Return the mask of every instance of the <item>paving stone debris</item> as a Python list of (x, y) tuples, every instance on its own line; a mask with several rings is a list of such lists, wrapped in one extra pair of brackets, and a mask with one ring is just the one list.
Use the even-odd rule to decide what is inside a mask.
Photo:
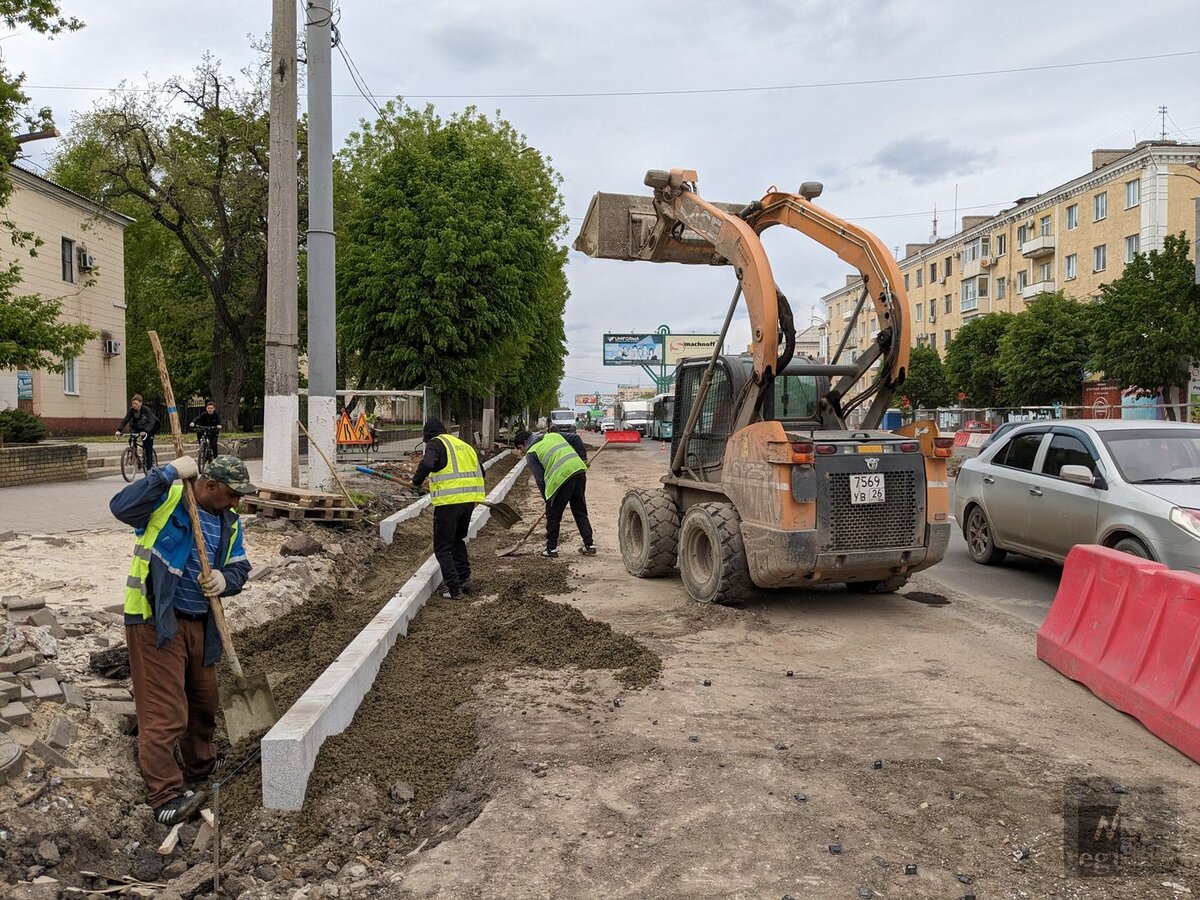
[(6, 605), (9, 613), (20, 612), (31, 613), (45, 607), (45, 600), (44, 596), (32, 597), (9, 596)]
[(74, 764), (60, 752), (39, 739), (35, 739), (30, 745), (28, 751), (47, 763), (61, 769), (73, 768)]
[(58, 681), (53, 678), (40, 678), (32, 681), (29, 686), (38, 700), (46, 702), (61, 702), (65, 699), (61, 686)]
[(42, 660), (41, 654), (33, 651), (24, 651), (16, 654), (0, 657), (0, 673), (19, 673), (38, 665)]
[(294, 557), (305, 557), (321, 552), (323, 548), (321, 542), (308, 533), (301, 533), (292, 536), (283, 542), (280, 548), (280, 555)]
[(59, 715), (53, 720), (48, 731), (47, 742), (50, 746), (63, 750), (70, 746), (77, 739), (78, 729), (74, 722), (65, 716)]
[(31, 724), (33, 718), (30, 709), (22, 702), (18, 701), (14, 701), (9, 703), (0, 709), (0, 717), (13, 725), (23, 726), (27, 726)]

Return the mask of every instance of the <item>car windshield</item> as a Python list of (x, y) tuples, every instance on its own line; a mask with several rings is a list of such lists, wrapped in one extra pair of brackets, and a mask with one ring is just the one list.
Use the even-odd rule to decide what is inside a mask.
[(1135, 484), (1200, 483), (1200, 428), (1159, 429), (1152, 428), (1124, 431), (1102, 432), (1101, 437), (1124, 479)]

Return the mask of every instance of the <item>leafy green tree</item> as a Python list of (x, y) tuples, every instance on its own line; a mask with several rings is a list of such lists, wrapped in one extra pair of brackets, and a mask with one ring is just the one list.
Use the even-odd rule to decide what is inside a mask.
[(1090, 305), (1071, 300), (1061, 292), (1040, 294), (1029, 302), (1025, 310), (1015, 316), (1000, 340), (999, 365), (1005, 402), (1015, 406), (1052, 404), (1056, 402), (1077, 403), (1081, 398), (1084, 373), (1090, 354)]
[(914, 409), (940, 407), (948, 402), (950, 393), (941, 359), (937, 352), (923, 343), (912, 348), (907, 376), (899, 391), (902, 396), (906, 398)]
[[(59, 323), (60, 298), (13, 295), (20, 281), (20, 266), (13, 262), (0, 268), (0, 368), (39, 369), (62, 372), (64, 357), (78, 356), (86, 342), (97, 333), (83, 325)], [(0, 63), (0, 207), (5, 206), (13, 190), (12, 182), (5, 176), (19, 149), (16, 131), (33, 132), (51, 129), (53, 123), (49, 109), (27, 110), (29, 99), (22, 89), (24, 75), (11, 73)], [(63, 16), (55, 0), (0, 0), (0, 18), (9, 29), (22, 28), (50, 37), (83, 27), (76, 19)], [(0, 228), (8, 232), (13, 245), (34, 254), (42, 241), (31, 233), (21, 230), (4, 215)]]
[(447, 400), (456, 396), (464, 434), (472, 433), (480, 396), (495, 388), (508, 411), (552, 395), (561, 377), (565, 343), (561, 320), (567, 296), (564, 237), (566, 222), (558, 177), (546, 159), (526, 146), (526, 139), (502, 118), (489, 119), (472, 108), (446, 119), (391, 102), (378, 121), (353, 134), (338, 160), (337, 207), (344, 216), (339, 245), (339, 333), (360, 386), (430, 387)]
[(947, 346), (944, 362), (946, 376), (953, 398), (957, 399), (960, 392), (965, 395), (965, 402), (978, 407), (1000, 406), (1003, 401), (1003, 380), (999, 365), (999, 352), (1000, 342), (1015, 316), (1005, 312), (995, 312), (973, 319), (962, 327)]
[[(1094, 326), (1092, 339), (1093, 365), (1108, 378), (1150, 394), (1166, 389), (1169, 403), (1177, 402), (1188, 386), (1190, 365), (1200, 356), (1200, 289), (1194, 283), (1194, 265), (1188, 257), (1190, 245), (1185, 233), (1166, 236), (1163, 249), (1137, 254), (1125, 268), (1120, 278), (1102, 286), (1100, 299), (1094, 309)], [(1168, 414), (1174, 419), (1175, 410), (1168, 405)]]
[(251, 84), (244, 86), (207, 57), (188, 78), (168, 81), (160, 90), (119, 92), (77, 123), (54, 165), (55, 179), (139, 220), (127, 236), (129, 383), (153, 395), (157, 379), (145, 331), (157, 327), (180, 380), (175, 393), (203, 393), (215, 398), (224, 416), (235, 422), (242, 398), (261, 395), (266, 295), (266, 247), (269, 135), (267, 86), (258, 71), (244, 72)]

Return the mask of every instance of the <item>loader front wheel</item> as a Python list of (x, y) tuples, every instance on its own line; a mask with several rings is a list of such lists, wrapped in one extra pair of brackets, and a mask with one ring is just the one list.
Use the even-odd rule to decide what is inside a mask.
[(619, 542), (624, 563), (629, 573), (637, 577), (649, 578), (669, 575), (675, 567), (679, 540), (680, 516), (676, 502), (662, 490), (635, 490), (627, 493), (622, 502), (619, 515)]
[(752, 586), (737, 512), (732, 505), (725, 503), (702, 503), (691, 507), (683, 517), (679, 537), (678, 563), (683, 582), (693, 600), (703, 603), (737, 604), (746, 599)]

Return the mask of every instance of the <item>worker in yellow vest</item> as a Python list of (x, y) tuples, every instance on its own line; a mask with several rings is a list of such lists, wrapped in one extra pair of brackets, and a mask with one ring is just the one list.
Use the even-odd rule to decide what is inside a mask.
[(419, 491), (427, 475), (434, 513), (433, 530), (433, 547), (443, 578), (443, 598), (458, 599), (470, 592), (471, 567), (466, 545), (467, 532), (475, 505), (486, 498), (483, 473), (473, 446), (447, 433), (441, 420), (431, 419), (424, 424), (423, 438), (427, 445), (422, 459), (411, 481)]
[[(202, 577), (194, 532), (183, 498), (183, 485), (174, 481), (195, 479), (199, 471), (195, 460), (184, 455), (169, 465), (151, 469), (146, 478), (128, 485), (109, 502), (110, 510), (118, 520), (133, 527), (137, 536), (125, 590), (124, 618), (138, 728), (138, 762), (156, 822), (171, 827), (198, 814), (206, 797), (202, 790), (188, 788), (212, 777), (224, 763), (213, 741), (219, 707), (216, 667), (224, 649), (214, 620), (210, 614), (210, 598), (238, 594), (251, 572), (236, 511), (241, 496), (256, 492), (243, 461), (231, 455), (217, 455), (194, 485), (197, 512), (212, 573)], [(176, 760), (176, 744), (183, 766)]]
[(514, 438), (514, 445), (520, 454), (526, 458), (528, 468), (546, 501), (547, 543), (541, 555), (548, 558), (557, 558), (557, 547), (562, 517), (569, 504), (582, 541), (579, 552), (584, 555), (595, 555), (597, 551), (593, 543), (593, 532), (586, 505), (587, 452), (581, 438), (574, 431), (566, 434), (554, 432), (534, 434), (526, 430), (517, 433)]

